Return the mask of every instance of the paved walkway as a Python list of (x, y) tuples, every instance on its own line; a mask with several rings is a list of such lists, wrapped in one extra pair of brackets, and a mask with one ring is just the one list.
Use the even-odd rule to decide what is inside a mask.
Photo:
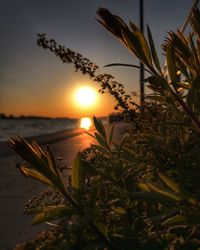
[[(24, 206), (30, 197), (37, 194), (47, 187), (31, 179), (25, 177), (21, 175), (15, 167), (15, 163), (22, 161), (15, 155), (11, 155), (0, 159), (0, 223), (0, 250), (7, 250), (12, 249), (16, 244), (33, 238), (37, 233), (43, 229), (47, 228), (47, 225), (43, 224), (44, 225), (31, 226), (31, 216), (24, 216), (23, 213)], [(92, 143), (94, 143), (94, 139), (83, 132), (82, 134), (79, 133), (65, 139), (59, 141), (55, 140), (51, 145), (51, 146), (56, 155), (56, 156), (64, 158), (62, 162), (68, 166), (72, 163), (74, 157), (79, 150), (81, 151), (86, 148)], [(119, 138), (119, 129), (116, 129), (115, 135)]]
[[(41, 230), (47, 228), (45, 225), (31, 226), (31, 217), (23, 215), (24, 204), (27, 202), (30, 197), (38, 193), (46, 188), (46, 187), (31, 179), (25, 177), (21, 175), (15, 167), (15, 163), (21, 161), (18, 157), (14, 155), (0, 159), (0, 228), (0, 250), (4, 250), (13, 249), (13, 246), (20, 242), (22, 242), (32, 238)], [(93, 139), (86, 134), (81, 134), (52, 144), (51, 146), (56, 155), (56, 156), (63, 157), (63, 163), (69, 165), (71, 163), (78, 150), (82, 150), (87, 147), (92, 143)]]

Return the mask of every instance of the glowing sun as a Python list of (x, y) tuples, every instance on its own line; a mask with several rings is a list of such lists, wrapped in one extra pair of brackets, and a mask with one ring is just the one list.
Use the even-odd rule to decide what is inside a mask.
[(84, 86), (86, 87), (82, 87), (78, 89), (75, 93), (75, 98), (78, 105), (85, 107), (91, 106), (91, 105), (95, 104), (95, 103), (97, 99), (97, 94), (96, 90), (90, 87)]

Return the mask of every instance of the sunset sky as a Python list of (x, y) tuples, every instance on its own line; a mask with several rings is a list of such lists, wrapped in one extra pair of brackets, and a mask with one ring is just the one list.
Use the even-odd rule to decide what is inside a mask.
[[(0, 113), (19, 115), (23, 114), (28, 115), (36, 115), (58, 117), (78, 117), (94, 115), (101, 116), (113, 112), (114, 100), (107, 95), (99, 96), (93, 108), (83, 108), (74, 102), (74, 92), (82, 86), (88, 85), (98, 90), (99, 86), (91, 81), (89, 77), (76, 73), (71, 65), (64, 64), (57, 58), (49, 52), (36, 45), (36, 33), (46, 33), (48, 38), (54, 38), (58, 43), (70, 48), (95, 62), (100, 66), (100, 70), (111, 74), (115, 76), (117, 81), (125, 84), (127, 92), (139, 91), (138, 76), (138, 70), (130, 68), (103, 68), (104, 65), (115, 62), (138, 64), (138, 60), (133, 56), (95, 20), (97, 7), (103, 7), (107, 8), (127, 21), (130, 20), (138, 24), (139, 14), (138, 15), (139, 4), (139, 0), (43, 0), (0, 0), (1, 5), (0, 16), (0, 31), (1, 35), (0, 44)], [(189, 11), (193, 1), (189, 0), (144, 0), (145, 12), (145, 23), (150, 25), (160, 56), (161, 54), (161, 45), (167, 31), (181, 27)]]

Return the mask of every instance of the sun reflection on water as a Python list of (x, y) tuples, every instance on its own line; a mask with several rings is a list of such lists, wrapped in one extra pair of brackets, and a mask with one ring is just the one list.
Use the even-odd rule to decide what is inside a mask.
[(86, 130), (89, 130), (91, 128), (92, 124), (92, 120), (88, 117), (83, 117), (85, 118), (81, 118), (80, 124), (80, 128), (82, 128)]

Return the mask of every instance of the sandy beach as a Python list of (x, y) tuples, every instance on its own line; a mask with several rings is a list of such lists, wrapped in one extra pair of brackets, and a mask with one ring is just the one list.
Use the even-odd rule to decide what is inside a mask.
[[(7, 143), (0, 143), (0, 205), (0, 218), (1, 222), (0, 231), (0, 249), (5, 250), (12, 249), (18, 243), (31, 239), (40, 231), (47, 228), (47, 225), (31, 226), (31, 217), (23, 215), (24, 204), (28, 201), (29, 198), (47, 188), (46, 187), (36, 182), (21, 175), (15, 167), (16, 162), (20, 162), (22, 160), (10, 150)], [(49, 135), (39, 136), (40, 137), (29, 138), (29, 141), (35, 140), (42, 145), (49, 144), (57, 157), (62, 157), (62, 164), (69, 166), (72, 162), (77, 152), (89, 147), (91, 143), (94, 143), (94, 139), (86, 134), (82, 129), (75, 129), (77, 130), (65, 131)], [(123, 130), (122, 125), (118, 124), (115, 131), (116, 138), (119, 138), (119, 136)], [(109, 130), (111, 126), (107, 126), (107, 130)], [(94, 133), (94, 129), (88, 132)]]

